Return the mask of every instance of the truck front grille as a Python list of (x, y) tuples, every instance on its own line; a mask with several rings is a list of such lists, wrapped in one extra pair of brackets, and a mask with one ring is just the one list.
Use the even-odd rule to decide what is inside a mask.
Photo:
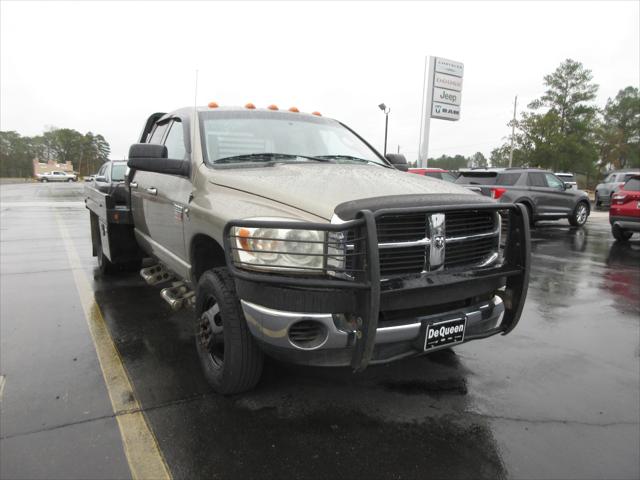
[(426, 217), (424, 213), (414, 213), (416, 214), (394, 215), (390, 215), (382, 216), (376, 220), (377, 233), (378, 237), (378, 242), (382, 243), (393, 242), (406, 242), (419, 240), (425, 238), (426, 234)]
[(379, 248), (380, 272), (382, 278), (386, 278), (435, 270), (477, 267), (495, 260), (499, 249), (500, 223), (498, 214), (493, 211), (457, 211), (445, 213), (445, 233), (444, 262), (440, 265), (430, 265), (430, 249), (435, 237), (429, 230), (429, 214), (419, 213), (382, 216), (376, 220)]
[(425, 255), (425, 246), (415, 246), (411, 247), (402, 247), (393, 249), (379, 250), (380, 272), (383, 278), (396, 275), (410, 273), (419, 273), (424, 269)]
[(466, 212), (448, 212), (446, 215), (446, 230), (447, 236), (456, 236), (480, 234), (490, 232), (495, 228), (494, 221), (494, 213), (486, 211), (472, 212), (464, 211)]

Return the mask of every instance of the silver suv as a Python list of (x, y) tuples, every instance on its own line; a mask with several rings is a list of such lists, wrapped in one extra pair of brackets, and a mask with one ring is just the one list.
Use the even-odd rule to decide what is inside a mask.
[(634, 176), (640, 175), (640, 170), (620, 170), (609, 173), (605, 178), (602, 183), (600, 183), (596, 186), (595, 195), (595, 207), (601, 207), (610, 206), (612, 197), (624, 184), (627, 181)]

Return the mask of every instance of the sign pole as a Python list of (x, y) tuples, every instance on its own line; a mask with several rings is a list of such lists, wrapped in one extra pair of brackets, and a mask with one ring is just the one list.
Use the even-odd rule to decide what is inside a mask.
[(423, 100), (421, 126), (421, 130), (419, 150), (418, 166), (421, 168), (426, 168), (428, 163), (428, 153), (432, 102), (433, 98), (433, 87), (432, 83), (435, 63), (434, 61), (434, 57), (425, 57), (425, 65), (423, 83)]

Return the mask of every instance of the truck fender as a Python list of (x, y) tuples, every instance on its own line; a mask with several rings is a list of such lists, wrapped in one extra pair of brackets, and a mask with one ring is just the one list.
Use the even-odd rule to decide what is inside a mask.
[(191, 275), (193, 284), (196, 285), (200, 277), (204, 272), (213, 268), (222, 267), (226, 266), (226, 261), (223, 247), (217, 241), (207, 234), (200, 233), (193, 236), (189, 246), (189, 255), (191, 266)]

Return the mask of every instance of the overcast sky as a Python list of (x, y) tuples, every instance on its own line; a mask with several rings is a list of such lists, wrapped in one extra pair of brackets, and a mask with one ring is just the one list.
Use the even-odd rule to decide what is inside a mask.
[(376, 106), (383, 101), (390, 107), (389, 151), (399, 148), (411, 161), (417, 156), (425, 55), (435, 55), (463, 62), (465, 69), (460, 122), (432, 121), (429, 155), (485, 153), (502, 143), (508, 134), (514, 95), (519, 94), (519, 110), (543, 92), (542, 79), (568, 57), (580, 61), (591, 70), (600, 87), (597, 102), (600, 107), (622, 87), (640, 84), (640, 2), (447, 2), (359, 2), (349, 3), (327, 2), (235, 2), (139, 2), (1, 2), (0, 7), (0, 128), (34, 136), (52, 125), (103, 134), (112, 146), (112, 158), (123, 158), (150, 113), (193, 105), (195, 69), (199, 70), (198, 104), (214, 100), (223, 105), (242, 105), (250, 100), (260, 107), (275, 103), (282, 108), (294, 105), (304, 111), (316, 110), (346, 123), (382, 150), (385, 118)]

